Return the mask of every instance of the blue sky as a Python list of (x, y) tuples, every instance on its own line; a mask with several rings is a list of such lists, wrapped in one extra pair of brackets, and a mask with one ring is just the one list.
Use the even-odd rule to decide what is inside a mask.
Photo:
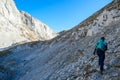
[(90, 16), (94, 13), (99, 10), (106, 5), (112, 1), (113, 0), (14, 0), (18, 9), (29, 13), (30, 14), (34, 17), (38, 19), (46, 24), (56, 32), (60, 32), (60, 31), (69, 29), (73, 28), (73, 27), (81, 22)]

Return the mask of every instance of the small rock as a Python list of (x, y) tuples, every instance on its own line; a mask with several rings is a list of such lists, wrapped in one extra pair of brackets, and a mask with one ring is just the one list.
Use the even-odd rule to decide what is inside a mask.
[(111, 67), (110, 64), (106, 64), (104, 67), (105, 70), (111, 69), (109, 68)]
[(72, 77), (70, 78), (66, 79), (68, 80), (76, 80)]
[(117, 59), (112, 59), (110, 62), (111, 65), (114, 65), (118, 62)]
[(114, 49), (110, 49), (106, 52), (108, 53), (112, 53), (110, 54), (114, 53)]
[(119, 73), (115, 73), (111, 76), (115, 76), (114, 77), (119, 75), (117, 74)]

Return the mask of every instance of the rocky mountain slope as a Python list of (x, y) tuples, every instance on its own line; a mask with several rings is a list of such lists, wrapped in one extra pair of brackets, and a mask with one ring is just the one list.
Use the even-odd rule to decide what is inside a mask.
[[(103, 8), (78, 25), (72, 29), (68, 31), (67, 31), (51, 40), (45, 41), (40, 41), (23, 44), (13, 47), (7, 50), (1, 52), (0, 65), (0, 80), (120, 80), (120, 35), (119, 37), (120, 31), (120, 4), (119, 0), (115, 0), (108, 5)], [(93, 55), (94, 46), (97, 40), (103, 36), (105, 37), (108, 44), (108, 49), (106, 53), (105, 66), (104, 65), (105, 70), (102, 76), (101, 74), (100, 76), (98, 64), (98, 57)]]
[(0, 0), (0, 37), (1, 35), (0, 40), (0, 48), (2, 48), (7, 47), (20, 42), (27, 42), (39, 40), (47, 40), (52, 38), (56, 36), (56, 33), (55, 33), (45, 24), (34, 18), (30, 15), (29, 14), (22, 11), (18, 11), (13, 1), (14, 0)]

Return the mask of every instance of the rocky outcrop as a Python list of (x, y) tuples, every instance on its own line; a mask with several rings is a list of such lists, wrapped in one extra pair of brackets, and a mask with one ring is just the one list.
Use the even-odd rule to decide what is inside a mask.
[[(23, 44), (20, 45), (1, 52), (0, 65), (0, 79), (25, 80), (119, 80), (120, 78), (120, 35), (119, 37), (120, 31), (120, 15), (119, 17), (120, 9), (120, 3), (113, 1), (102, 9), (72, 29), (67, 31), (66, 31), (55, 38), (51, 40), (47, 41), (41, 41)], [(108, 44), (108, 49), (106, 53), (105, 66), (104, 65), (105, 70), (102, 76), (99, 72), (98, 60), (97, 56), (93, 55), (94, 46), (97, 40), (103, 36), (105, 37)]]
[(34, 32), (39, 38), (41, 40), (47, 40), (51, 39), (57, 35), (55, 32), (54, 32), (45, 24), (36, 19), (35, 19), (30, 15), (22, 11), (19, 13), (21, 13), (21, 17), (22, 23), (28, 27), (30, 31)]
[(0, 37), (1, 35), (0, 39), (1, 43), (0, 41), (0, 48), (2, 48), (7, 47), (20, 42), (27, 42), (39, 40), (48, 40), (56, 36), (56, 33), (51, 30), (47, 25), (34, 18), (30, 15), (29, 14), (22, 11), (18, 11), (13, 1), (14, 0), (1, 0), (0, 3)]

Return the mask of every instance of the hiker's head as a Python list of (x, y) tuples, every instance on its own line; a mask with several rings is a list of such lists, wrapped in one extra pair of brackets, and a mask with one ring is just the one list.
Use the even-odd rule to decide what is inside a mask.
[(105, 38), (105, 37), (101, 37), (101, 38), (104, 42)]

